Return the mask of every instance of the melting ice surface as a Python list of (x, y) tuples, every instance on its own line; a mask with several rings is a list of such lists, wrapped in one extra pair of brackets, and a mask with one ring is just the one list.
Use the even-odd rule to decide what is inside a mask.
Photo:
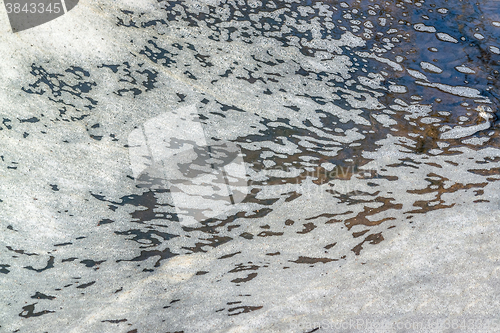
[(355, 319), (401, 322), (445, 318), (492, 319), (498, 314), (498, 278), (498, 186), (500, 163), (498, 115), (500, 13), (494, 1), (464, 2), (434, 1), (136, 1), (92, 1), (82, 1), (68, 14), (36, 28), (12, 35), (5, 17), (1, 19), (1, 109), (0, 240), (0, 327), (7, 332), (332, 332), (334, 326)]

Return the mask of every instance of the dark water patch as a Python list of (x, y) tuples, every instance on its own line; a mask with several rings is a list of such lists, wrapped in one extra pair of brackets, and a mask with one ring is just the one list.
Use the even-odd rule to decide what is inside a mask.
[(154, 266), (154, 267), (158, 267), (162, 264), (161, 263), (162, 260), (166, 260), (173, 257), (177, 255), (177, 254), (171, 252), (170, 249), (167, 248), (163, 250), (153, 250), (145, 251), (147, 250), (142, 250), (139, 256), (133, 258), (128, 260), (123, 259), (117, 260), (117, 262), (128, 261), (136, 262), (137, 261), (144, 261), (152, 257), (159, 257)]
[(57, 297), (48, 295), (38, 292), (36, 292), (36, 294), (32, 296), (31, 297), (31, 298), (36, 299), (43, 299), (52, 300), (56, 298)]
[(50, 256), (49, 260), (47, 262), (46, 266), (42, 268), (38, 269), (31, 267), (33, 266), (29, 266), (23, 267), (23, 268), (34, 271), (38, 273), (40, 273), (44, 271), (49, 269), (54, 268), (55, 257), (54, 256)]
[(384, 240), (384, 238), (381, 233), (376, 233), (378, 234), (372, 234), (366, 237), (362, 242), (355, 246), (352, 250), (356, 255), (360, 255), (361, 250), (363, 249), (363, 245), (367, 242), (369, 242), (369, 244), (377, 244)]
[(9, 264), (0, 264), (0, 273), (5, 274), (11, 273), (9, 272), (11, 271), (7, 269), (12, 266), (8, 265)]
[(338, 261), (338, 259), (324, 258), (316, 258), (300, 256), (297, 260), (293, 261), (290, 261), (299, 264), (315, 264), (319, 262), (319, 263), (325, 263), (334, 261)]
[(54, 313), (56, 311), (45, 310), (37, 312), (35, 312), (35, 305), (38, 303), (34, 303), (23, 307), (23, 311), (18, 315), (21, 317), (27, 318), (36, 317), (42, 316), (50, 313)]
[(96, 281), (93, 281), (88, 283), (82, 284), (76, 287), (78, 289), (84, 289), (89, 287), (96, 283)]
[(227, 310), (229, 312), (228, 316), (234, 316), (255, 311), (260, 309), (264, 307), (262, 306), (241, 306), (237, 307), (231, 308)]
[(10, 246), (6, 246), (6, 247), (8, 250), (16, 253), (25, 255), (30, 256), (36, 256), (39, 254), (35, 253), (31, 253), (27, 252), (24, 250), (18, 250), (14, 249)]

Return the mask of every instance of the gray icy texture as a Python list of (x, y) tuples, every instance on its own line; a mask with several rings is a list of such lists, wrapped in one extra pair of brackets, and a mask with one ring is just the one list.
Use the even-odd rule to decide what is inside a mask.
[[(413, 3), (358, 2), (230, 1), (83, 0), (68, 13), (43, 25), (13, 35), (5, 15), (0, 15), (0, 231), (0, 332), (372, 332), (374, 328), (341, 324), (390, 321), (384, 332), (400, 332), (413, 323), (442, 323), (446, 326), (413, 326), (405, 331), (472, 332), (500, 332), (499, 170), (500, 160), (496, 95), (499, 61), (492, 36), (498, 35), (498, 19), (488, 2), (445, 8), (438, 12), (425, 1)], [(131, 134), (150, 120), (176, 118), (179, 108), (195, 108), (207, 142), (187, 133), (177, 139), (191, 140), (191, 147), (229, 143), (237, 146), (245, 163), (248, 193), (244, 199), (214, 210), (218, 215), (183, 223), (165, 174), (133, 172), (137, 161), (130, 143)], [(479, 20), (471, 6), (485, 14), (477, 28), (458, 30), (457, 14)], [(481, 105), (491, 105), (493, 118), (485, 120), (476, 110)], [(486, 37), (477, 49), (468, 45), (478, 31)], [(185, 200), (184, 212), (199, 209), (199, 201)], [(467, 323), (458, 329), (445, 327), (453, 320)], [(141, 158), (156, 158), (141, 148)], [(468, 72), (454, 70), (467, 63)], [(422, 24), (422, 10), (429, 19)], [(467, 56), (479, 60), (468, 64)]]

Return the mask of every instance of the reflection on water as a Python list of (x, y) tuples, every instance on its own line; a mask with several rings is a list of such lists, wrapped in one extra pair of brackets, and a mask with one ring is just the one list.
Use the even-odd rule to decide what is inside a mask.
[[(111, 75), (119, 84), (113, 94), (130, 100), (161, 89), (176, 97), (178, 107), (196, 105), (207, 139), (235, 143), (241, 149), (247, 170), (249, 195), (221, 213), (188, 226), (180, 223), (175, 203), (168, 189), (136, 186), (133, 192), (112, 197), (103, 193), (92, 193), (93, 203), (102, 202), (109, 206), (108, 218), (99, 222), (102, 232), (133, 245), (134, 252), (117, 258), (114, 269), (121, 269), (130, 263), (137, 264), (138, 271), (154, 274), (157, 268), (178, 256), (207, 252), (226, 243), (233, 250), (197, 272), (190, 288), (205, 288), (204, 316), (235, 316), (267, 308), (256, 287), (287, 269), (297, 273), (322, 265), (340, 265), (368, 251), (376, 251), (387, 229), (408, 227), (415, 215), (465, 205), (488, 203), (493, 199), (491, 184), (499, 179), (498, 97), (500, 14), (495, 1), (463, 2), (433, 1), (233, 1), (202, 2), (194, 1), (158, 1), (158, 9), (144, 14), (121, 9), (116, 18), (116, 27), (126, 32), (138, 29), (145, 33), (131, 45), (137, 63), (105, 64), (85, 69), (70, 67), (63, 73), (52, 73), (39, 64), (32, 65), (32, 78), (22, 91), (45, 96), (62, 110), (54, 121), (80, 122), (97, 111), (107, 100), (94, 100), (93, 93), (101, 75)], [(163, 310), (175, 329), (187, 328), (177, 319), (194, 301), (180, 292), (181, 297)], [(158, 87), (157, 78), (167, 73), (192, 88), (191, 92), (173, 87)], [(97, 126), (87, 128), (93, 140), (105, 140), (111, 135)], [(22, 317), (49, 315), (51, 311), (35, 313), (33, 308), (23, 307)], [(63, 265), (65, 258), (54, 257), (50, 268)], [(218, 295), (219, 300), (207, 301), (209, 296)], [(126, 134), (116, 142), (124, 145)], [(10, 265), (0, 265), (7, 272)]]

